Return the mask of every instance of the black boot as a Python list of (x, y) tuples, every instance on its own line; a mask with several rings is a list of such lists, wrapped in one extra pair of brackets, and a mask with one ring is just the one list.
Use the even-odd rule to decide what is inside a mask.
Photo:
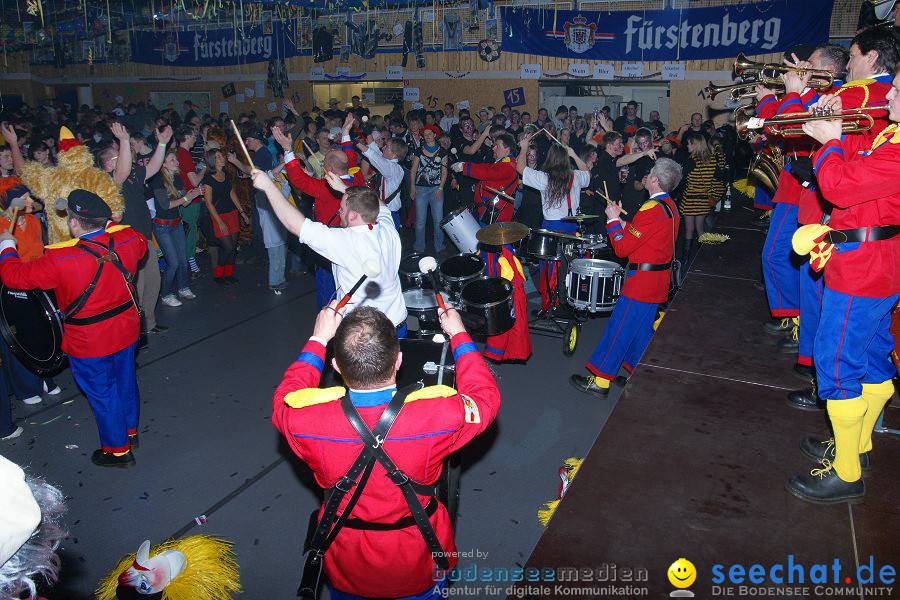
[(787, 317), (783, 318), (777, 318), (763, 323), (762, 326), (764, 331), (769, 334), (781, 336), (791, 332), (793, 325), (791, 318)]
[(812, 411), (820, 411), (825, 409), (825, 403), (818, 398), (815, 387), (795, 390), (788, 393), (787, 398), (788, 405), (801, 410)]
[(97, 449), (92, 455), (91, 460), (95, 465), (103, 467), (126, 468), (130, 468), (135, 466), (136, 462), (133, 454), (130, 450), (123, 455), (117, 456), (111, 453), (106, 453), (101, 449)]
[(604, 398), (609, 394), (609, 387), (601, 387), (595, 383), (595, 376), (585, 376), (574, 374), (570, 376), (569, 383), (581, 392)]
[(798, 327), (795, 325), (791, 334), (780, 340), (777, 344), (778, 351), (785, 353), (797, 353), (799, 350)]
[(830, 462), (825, 468), (815, 469), (808, 475), (793, 476), (785, 485), (788, 492), (804, 501), (819, 504), (828, 504), (842, 502), (857, 503), (865, 496), (865, 485), (862, 479), (854, 482), (845, 482), (839, 477)]
[(810, 366), (804, 365), (798, 363), (794, 365), (792, 373), (804, 381), (808, 381), (814, 379), (816, 376), (816, 371), (814, 367)]
[[(820, 463), (825, 459), (831, 462), (834, 462), (836, 449), (833, 437), (823, 441), (813, 437), (806, 437), (801, 441), (800, 446), (801, 451), (808, 457)], [(859, 453), (860, 460), (860, 464), (862, 471), (870, 471), (871, 467), (870, 452)]]

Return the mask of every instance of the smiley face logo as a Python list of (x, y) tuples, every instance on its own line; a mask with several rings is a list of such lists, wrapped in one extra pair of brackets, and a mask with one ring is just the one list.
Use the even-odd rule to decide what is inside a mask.
[(685, 558), (678, 558), (669, 568), (667, 572), (668, 578), (671, 584), (677, 588), (686, 588), (692, 585), (696, 578), (697, 573), (693, 564)]

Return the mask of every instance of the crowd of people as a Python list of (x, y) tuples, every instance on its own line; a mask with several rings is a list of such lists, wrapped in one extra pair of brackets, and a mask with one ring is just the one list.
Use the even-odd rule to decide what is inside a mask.
[[(625, 261), (626, 283), (584, 374), (568, 379), (577, 390), (603, 398), (623, 367), (630, 374), (652, 337), (659, 310), (681, 278), (676, 267), (690, 263), (717, 210), (736, 192), (735, 179), (759, 147), (778, 143), (789, 164), (780, 174), (761, 265), (772, 318), (764, 328), (796, 340), (797, 374), (817, 380), (815, 388), (791, 394), (789, 404), (806, 409), (826, 408), (835, 434), (831, 440), (805, 439), (800, 448), (821, 466), (788, 482), (788, 491), (806, 501), (826, 503), (856, 500), (866, 494), (860, 471), (868, 468), (873, 424), (893, 392), (891, 311), (900, 299), (896, 122), (900, 122), (900, 44), (892, 28), (878, 27), (858, 33), (848, 52), (830, 44), (786, 52), (783, 90), (759, 86), (755, 108), (759, 117), (887, 103), (874, 109), (872, 129), (843, 136), (839, 119), (804, 123), (805, 137), (777, 140), (784, 131), (768, 127), (749, 145), (729, 123), (719, 128), (696, 112), (681, 128), (667, 128), (654, 110), (644, 122), (634, 101), (614, 118), (608, 106), (585, 115), (573, 106), (532, 114), (509, 107), (404, 111), (401, 102), (387, 115), (375, 115), (355, 96), (348, 107), (302, 110), (285, 100), (283, 116), (262, 121), (253, 112), (237, 116), (241, 138), (253, 155), (244, 156), (223, 115), (198, 114), (192, 104), (159, 110), (145, 104), (118, 105), (110, 112), (52, 104), (9, 112), (0, 127), (0, 197), (8, 219), (19, 212), (12, 201), (24, 199), (13, 233), (0, 233), (0, 277), (8, 287), (54, 289), (66, 313), (64, 351), (97, 419), (101, 446), (91, 458), (97, 466), (125, 468), (135, 465), (139, 399), (133, 355), (150, 335), (167, 331), (155, 318), (157, 301), (172, 309), (197, 299), (190, 281), (207, 275), (220, 286), (236, 282), (236, 264), (268, 264), (269, 289), (279, 294), (287, 287), (287, 271), (308, 271), (315, 280), (319, 312), (312, 336), (274, 395), (273, 422), (330, 493), (305, 566), (311, 572), (324, 567), (335, 597), (430, 596), (432, 563), (448, 568), (437, 556), (454, 548), (447, 510), (427, 496), (445, 457), (487, 428), (501, 406), (497, 385), (455, 308), (440, 306), (439, 319), (457, 360), (458, 391), (444, 387), (397, 391), (396, 372), (402, 360), (397, 340), (406, 337), (408, 315), (398, 274), (406, 228), (408, 249), (445, 256), (455, 252), (440, 226), (444, 216), (465, 209), (482, 225), (513, 221), (551, 232), (573, 233), (577, 214), (606, 215), (587, 230), (605, 235), (612, 253)], [(58, 154), (79, 143), (93, 151), (97, 167), (116, 183), (124, 201), (123, 214), (114, 214), (105, 198), (82, 188), (68, 193), (64, 207), (29, 195), (26, 163), (52, 167)], [(483, 355), (495, 360), (528, 360), (531, 353), (522, 282), (530, 275), (509, 247), (483, 250), (486, 274), (506, 278), (515, 285), (517, 324), (511, 332), (489, 337)], [(377, 522), (355, 520), (334, 552), (326, 535), (347, 485), (377, 461), (388, 471), (355, 501)], [(391, 532), (398, 546), (422, 550), (402, 557), (406, 578), (373, 577), (368, 528)], [(539, 263), (540, 314), (554, 313), (560, 262), (548, 258)], [(348, 392), (318, 388), (329, 345)], [(48, 216), (62, 209), (73, 241), (48, 246)], [(18, 395), (23, 367), (4, 345), (1, 379)], [(0, 400), (0, 439), (13, 439), (23, 432), (11, 422), (7, 392)], [(349, 444), (335, 444), (350, 420), (361, 440), (376, 443), (357, 457)], [(810, 86), (811, 69), (830, 71), (836, 81), (827, 90)], [(395, 440), (384, 443), (390, 427), (417, 441), (400, 451)], [(397, 557), (384, 552), (384, 573), (397, 569)], [(810, 262), (798, 268), (795, 257), (811, 253)], [(342, 455), (337, 462), (319, 460), (325, 453)], [(384, 498), (394, 483), (403, 493)], [(39, 379), (45, 392), (56, 385)]]

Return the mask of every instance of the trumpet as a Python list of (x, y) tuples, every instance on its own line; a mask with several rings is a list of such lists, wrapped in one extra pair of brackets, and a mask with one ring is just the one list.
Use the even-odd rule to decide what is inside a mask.
[(769, 86), (783, 85), (781, 77), (786, 72), (796, 72), (800, 77), (810, 73), (809, 87), (820, 90), (825, 90), (831, 88), (834, 82), (834, 76), (830, 71), (823, 69), (804, 69), (773, 63), (763, 63), (752, 61), (741, 52), (735, 60), (734, 71), (738, 76), (755, 76), (759, 83)]
[[(748, 77), (742, 81), (725, 85), (717, 85), (710, 81), (708, 86), (701, 90), (700, 95), (706, 99), (713, 100), (718, 95), (722, 93), (728, 92), (731, 99), (737, 101), (749, 98), (755, 98), (757, 94), (756, 88), (761, 82), (754, 77)], [(778, 86), (769, 86), (773, 88)]]
[(735, 124), (739, 137), (746, 139), (750, 131), (767, 128), (774, 134), (787, 138), (801, 137), (806, 135), (801, 128), (803, 124), (811, 121), (841, 119), (843, 133), (856, 133), (870, 130), (874, 125), (874, 117), (867, 111), (882, 111), (887, 108), (888, 102), (864, 107), (843, 109), (836, 112), (814, 110), (810, 112), (785, 114), (766, 119), (755, 117), (749, 110), (753, 107), (741, 107), (735, 113)]

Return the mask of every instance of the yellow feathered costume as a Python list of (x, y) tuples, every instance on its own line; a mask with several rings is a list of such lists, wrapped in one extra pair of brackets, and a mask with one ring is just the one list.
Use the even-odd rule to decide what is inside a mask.
[(94, 166), (93, 157), (86, 147), (76, 139), (68, 128), (62, 127), (60, 131), (58, 165), (54, 167), (46, 167), (34, 161), (26, 161), (20, 177), (30, 190), (32, 195), (44, 202), (49, 226), (49, 243), (53, 244), (69, 240), (71, 236), (69, 232), (65, 212), (56, 210), (55, 205), (59, 198), (65, 199), (73, 189), (83, 189), (94, 193), (101, 197), (111, 209), (114, 220), (118, 220), (124, 214), (124, 201), (118, 187), (112, 178), (106, 173)]

